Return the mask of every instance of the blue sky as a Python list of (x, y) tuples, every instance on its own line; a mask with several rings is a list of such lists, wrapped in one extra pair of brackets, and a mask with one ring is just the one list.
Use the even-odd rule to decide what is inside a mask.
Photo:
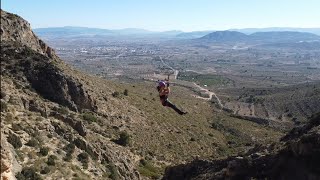
[(140, 28), (159, 31), (172, 30), (194, 31), (199, 30), (221, 30), (235, 28), (288, 27), (320, 27), (320, 0), (1, 0), (1, 8), (5, 10), (19, 15), (30, 22), (33, 28), (48, 27), (73, 26), (93, 27), (110, 29), (133, 28)]

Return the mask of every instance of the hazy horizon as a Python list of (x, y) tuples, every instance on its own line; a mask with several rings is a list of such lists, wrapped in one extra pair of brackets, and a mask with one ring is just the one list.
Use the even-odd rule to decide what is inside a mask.
[(185, 1), (177, 0), (171, 0), (153, 1), (141, 0), (131, 1), (127, 0), (90, 2), (85, 0), (72, 0), (64, 1), (60, 0), (52, 1), (41, 1), (31, 0), (27, 1), (11, 0), (2, 0), (1, 5), (3, 10), (17, 14), (31, 23), (32, 29), (70, 26), (96, 28), (116, 30), (117, 29), (144, 29), (150, 31), (170, 31), (174, 30), (186, 32), (220, 30), (256, 28), (320, 28), (320, 14), (317, 7), (320, 7), (320, 2), (316, 0), (309, 0), (308, 3), (296, 0), (283, 0), (279, 3), (277, 0), (263, 1), (246, 0), (239, 2), (232, 1), (192, 0)]
[(185, 31), (177, 29), (173, 29), (169, 30), (160, 31), (145, 29), (141, 28), (129, 27), (115, 29), (109, 28), (88, 27), (82, 26), (70, 26), (66, 25), (68, 26), (50, 27), (46, 27), (32, 28), (35, 29), (41, 29), (58, 28), (69, 28), (67, 27), (74, 28), (90, 28), (95, 29), (112, 30), (127, 30), (125, 29), (131, 30), (129, 29), (143, 30), (153, 32), (168, 32), (173, 31), (190, 32), (195, 32), (200, 31), (198, 32), (205, 31), (223, 31), (234, 30), (259, 29), (320, 29), (320, 27), (302, 27), (304, 28), (298, 27), (263, 27), (259, 28), (255, 27), (235, 28), (229, 29), (209, 29), (190, 31)]

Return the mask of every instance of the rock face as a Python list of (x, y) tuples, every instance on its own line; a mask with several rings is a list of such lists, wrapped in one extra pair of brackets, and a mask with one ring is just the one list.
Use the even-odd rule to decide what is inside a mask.
[(196, 160), (190, 163), (173, 167), (167, 168), (163, 179), (169, 180), (190, 179), (249, 179), (290, 179), (295, 180), (306, 179), (311, 180), (320, 179), (320, 113), (307, 124), (301, 127), (293, 129), (288, 135), (283, 138), (281, 143), (265, 148), (258, 148), (249, 152), (244, 156), (232, 157), (222, 160), (210, 161), (200, 160)]
[(14, 156), (12, 152), (13, 151), (12, 148), (10, 148), (9, 144), (3, 134), (1, 132), (1, 179), (6, 180), (16, 179), (14, 175), (15, 175), (15, 173), (21, 169), (21, 166), (18, 165), (17, 161)]
[(27, 46), (36, 51), (51, 58), (58, 58), (55, 54), (53, 49), (49, 47), (41, 40), (35, 35), (31, 29), (30, 24), (26, 21), (17, 15), (6, 12), (2, 10), (1, 11), (1, 41), (11, 41), (20, 43)]
[(81, 120), (77, 120), (70, 117), (66, 117), (65, 115), (62, 115), (56, 112), (52, 112), (51, 116), (55, 117), (55, 118), (60, 120), (71, 126), (71, 127), (79, 133), (79, 135), (83, 136), (83, 137), (87, 135), (87, 130), (85, 126), (84, 125)]
[(96, 110), (95, 102), (86, 91), (82, 84), (71, 75), (69, 75), (62, 70), (57, 64), (62, 64), (62, 61), (55, 55), (53, 50), (49, 47), (41, 40), (37, 38), (31, 30), (29, 23), (16, 15), (2, 11), (1, 12), (1, 73), (4, 74), (12, 75), (31, 84), (32, 88), (45, 98), (58, 103), (64, 106), (66, 106), (75, 111), (80, 111), (83, 109)]

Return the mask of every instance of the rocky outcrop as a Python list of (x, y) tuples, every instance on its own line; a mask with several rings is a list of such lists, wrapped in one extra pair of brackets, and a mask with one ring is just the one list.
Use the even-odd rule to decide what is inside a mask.
[(81, 120), (77, 120), (73, 118), (69, 117), (66, 116), (56, 112), (57, 111), (53, 111), (50, 115), (64, 122), (70, 126), (79, 133), (79, 135), (83, 136), (83, 137), (87, 135), (87, 130), (85, 126)]
[(18, 164), (13, 153), (13, 151), (6, 139), (6, 138), (2, 132), (1, 135), (1, 175), (1, 179), (6, 180), (11, 180), (16, 179), (14, 175), (19, 171), (21, 170), (21, 166), (19, 165)]
[[(39, 49), (35, 48), (33, 40), (23, 40), (30, 34), (21, 33), (24, 34), (15, 38), (14, 41), (10, 38), (6, 37), (10, 31), (7, 29), (1, 35), (1, 74), (11, 76), (15, 76), (17, 80), (27, 83), (43, 97), (52, 101), (68, 107), (74, 111), (80, 111), (83, 109), (88, 109), (92, 111), (96, 110), (95, 100), (88, 94), (81, 82), (80, 82), (60, 68), (57, 64), (62, 63), (61, 60), (57, 59), (53, 60), (49, 55), (44, 55), (39, 53)], [(9, 18), (9, 13), (5, 13), (4, 17), (1, 16), (1, 19)], [(18, 22), (23, 21), (25, 24), (24, 20), (14, 20)], [(41, 110), (42, 114), (46, 112)], [(20, 35), (20, 31), (16, 32)], [(19, 37), (23, 39), (19, 41)], [(14, 21), (12, 19), (7, 21)]]
[(311, 119), (309, 123), (301, 127), (293, 129), (288, 135), (284, 137), (282, 142), (265, 148), (261, 148), (248, 152), (245, 156), (230, 157), (226, 159), (213, 161), (199, 160), (195, 160), (190, 163), (173, 167), (167, 168), (163, 179), (168, 180), (172, 179), (177, 180), (195, 179), (199, 180), (210, 179), (277, 179), (290, 179), (295, 180), (306, 179), (311, 180), (320, 179), (320, 115), (318, 115)]
[(62, 70), (55, 66), (51, 64), (37, 64), (30, 68), (25, 69), (25, 74), (34, 89), (40, 94), (44, 97), (50, 100), (58, 103), (64, 106), (66, 106), (70, 109), (75, 111), (84, 109), (88, 109), (93, 111), (96, 109), (95, 102), (91, 97), (85, 90), (82, 84), (74, 79), (74, 78), (65, 74)]
[(108, 143), (101, 143), (99, 147), (96, 146), (90, 143), (82, 138), (75, 138), (74, 143), (78, 148), (83, 150), (89, 154), (92, 158), (109, 164), (117, 164), (117, 165), (115, 169), (116, 173), (124, 179), (137, 180), (141, 179), (140, 175), (135, 166), (134, 160), (135, 156), (131, 153), (121, 147), (116, 147), (115, 145)]
[(56, 59), (57, 57), (53, 49), (49, 47), (41, 40), (35, 35), (31, 29), (30, 25), (28, 22), (17, 15), (1, 10), (1, 41), (9, 41), (16, 42), (29, 47), (37, 52), (47, 56), (48, 57)]

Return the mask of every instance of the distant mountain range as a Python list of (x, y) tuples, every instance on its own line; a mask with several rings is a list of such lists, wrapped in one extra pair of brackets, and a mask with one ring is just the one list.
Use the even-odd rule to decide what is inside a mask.
[(303, 32), (314, 33), (312, 34), (320, 35), (320, 28), (299, 28), (281, 27), (271, 27), (269, 28), (253, 28), (235, 29), (228, 29), (231, 31), (236, 31), (241, 32), (247, 34), (251, 34), (257, 32), (273, 32), (275, 31), (279, 32), (286, 31)]
[(311, 41), (320, 41), (320, 36), (311, 33), (301, 32), (297, 32), (285, 31), (281, 32), (277, 31), (273, 32), (258, 32), (248, 35), (240, 32), (234, 31), (216, 31), (197, 39), (198, 41), (209, 42), (263, 42), (268, 42), (272, 43), (277, 42), (290, 42)]
[(210, 33), (215, 32), (213, 31), (195, 31), (191, 32), (184, 32), (176, 35), (177, 38), (188, 39), (193, 39), (202, 37)]
[[(282, 32), (286, 31), (299, 32), (303, 32), (312, 33), (318, 35), (320, 35), (320, 28), (289, 28), (283, 27), (285, 28), (279, 27), (272, 27), (268, 28), (253, 28), (235, 29), (230, 29), (227, 31), (235, 31), (243, 33), (248, 35), (251, 34), (258, 32)], [(215, 30), (208, 30), (206, 31), (201, 31), (183, 32), (181, 33), (176, 36), (177, 38), (186, 39), (193, 39), (202, 37), (210, 33), (215, 32), (217, 31)]]
[(266, 39), (270, 41), (285, 40), (291, 40), (295, 41), (300, 40), (310, 40), (319, 39), (320, 32), (320, 28), (256, 28), (236, 29), (225, 31), (215, 31), (211, 30), (205, 31), (201, 31), (185, 32), (177, 30), (160, 32), (158, 31), (151, 31), (143, 29), (136, 28), (116, 29), (114, 30), (108, 29), (81, 27), (66, 26), (64, 27), (38, 28), (33, 30), (37, 35), (43, 38), (72, 37), (85, 37), (92, 36), (99, 37), (97, 36), (116, 37), (122, 36), (131, 37), (149, 37), (177, 39), (198, 39), (214, 41), (238, 41), (257, 40)]
[(64, 27), (39, 28), (35, 29), (34, 28), (34, 32), (41, 37), (46, 37), (50, 38), (59, 37), (67, 37), (88, 36), (175, 36), (178, 34), (182, 33), (182, 31), (176, 31), (178, 30), (159, 32), (146, 30), (144, 29), (132, 28), (118, 29), (114, 30), (97, 28), (80, 27), (66, 26)]

